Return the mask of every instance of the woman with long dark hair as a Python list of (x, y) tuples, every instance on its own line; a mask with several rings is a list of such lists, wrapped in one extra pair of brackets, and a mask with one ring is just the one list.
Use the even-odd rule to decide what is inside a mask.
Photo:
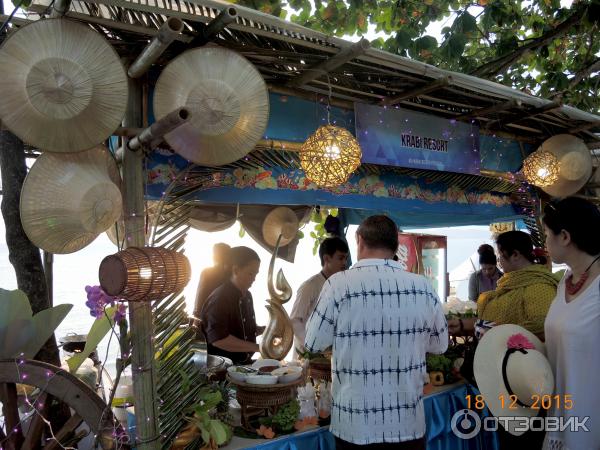
[(556, 297), (548, 313), (545, 323), (546, 350), (555, 378), (555, 391), (549, 417), (562, 417), (565, 424), (569, 419), (584, 422), (589, 431), (581, 430), (575, 432), (566, 427), (565, 431), (549, 431), (543, 448), (556, 450), (600, 449), (600, 426), (596, 415), (600, 404), (600, 391), (598, 387), (598, 375), (600, 371), (600, 355), (598, 348), (600, 337), (600, 213), (595, 205), (581, 198), (569, 197), (555, 203), (549, 203), (545, 208), (543, 220), (546, 236), (546, 245), (553, 262), (567, 264), (568, 270), (559, 284)]

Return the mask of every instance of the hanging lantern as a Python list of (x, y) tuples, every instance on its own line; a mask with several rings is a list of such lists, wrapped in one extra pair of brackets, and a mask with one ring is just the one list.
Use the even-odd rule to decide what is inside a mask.
[(558, 180), (560, 167), (558, 159), (551, 153), (545, 150), (537, 150), (526, 158), (523, 163), (523, 173), (529, 183), (541, 187), (546, 187), (552, 185)]
[(308, 178), (316, 184), (323, 187), (332, 187), (346, 182), (352, 173), (359, 167), (362, 154), (359, 144), (351, 133), (343, 128), (331, 125), (319, 127), (316, 132), (308, 138), (302, 146), (300, 153), (301, 165)]
[(159, 300), (183, 289), (189, 281), (191, 276), (191, 270), (189, 260), (182, 253), (158, 247), (147, 247), (141, 248), (131, 247), (112, 255), (108, 256), (101, 262), (99, 270), (100, 285), (107, 294), (130, 301), (148, 301)]

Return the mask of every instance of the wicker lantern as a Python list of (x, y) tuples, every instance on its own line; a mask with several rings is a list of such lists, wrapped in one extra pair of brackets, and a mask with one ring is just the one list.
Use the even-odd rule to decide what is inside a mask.
[(331, 125), (321, 126), (313, 135), (311, 135), (302, 146), (300, 153), (301, 165), (308, 178), (316, 184), (323, 187), (332, 187), (346, 182), (352, 173), (359, 167), (362, 154), (359, 144), (349, 131), (343, 128)]
[(545, 150), (537, 150), (526, 158), (523, 163), (523, 173), (529, 183), (541, 187), (546, 187), (552, 185), (558, 180), (560, 167), (558, 159), (551, 153)]
[(108, 256), (100, 263), (99, 276), (101, 286), (106, 293), (130, 301), (148, 301), (159, 300), (183, 289), (189, 281), (191, 276), (191, 270), (189, 260), (182, 253), (158, 247), (147, 247), (141, 248), (131, 247), (112, 255)]

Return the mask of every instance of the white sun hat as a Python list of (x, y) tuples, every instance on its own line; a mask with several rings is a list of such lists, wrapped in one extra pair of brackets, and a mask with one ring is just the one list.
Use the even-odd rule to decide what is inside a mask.
[[(535, 417), (540, 412), (542, 397), (553, 393), (554, 379), (550, 365), (545, 355), (545, 346), (536, 336), (520, 326), (507, 324), (495, 326), (486, 332), (476, 349), (473, 369), (478, 388), (490, 412), (496, 417)], [(508, 422), (507, 432), (519, 436), (524, 432), (513, 430), (519, 424), (515, 422)], [(504, 427), (507, 422), (499, 421)]]

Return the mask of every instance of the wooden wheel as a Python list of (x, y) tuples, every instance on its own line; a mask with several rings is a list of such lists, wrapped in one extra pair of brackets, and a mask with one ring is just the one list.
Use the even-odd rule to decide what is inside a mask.
[[(126, 434), (115, 419), (110, 409), (102, 399), (89, 387), (70, 373), (55, 366), (37, 360), (0, 360), (0, 402), (2, 406), (2, 413), (0, 419), (0, 448), (9, 450), (42, 448), (48, 450), (70, 448), (76, 447), (78, 442), (90, 435), (98, 437), (94, 440), (94, 446), (108, 450), (128, 448)], [(71, 416), (60, 429), (50, 430), (46, 417), (51, 402), (60, 402), (70, 409)]]

